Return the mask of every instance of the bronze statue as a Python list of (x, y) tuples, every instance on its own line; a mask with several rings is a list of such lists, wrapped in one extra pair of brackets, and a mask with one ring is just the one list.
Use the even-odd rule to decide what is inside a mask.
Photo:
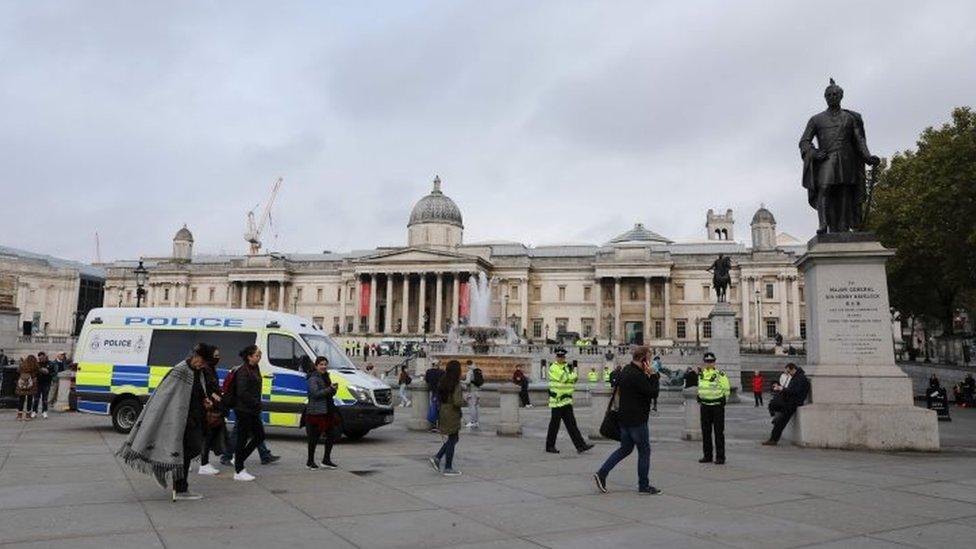
[[(802, 186), (807, 189), (809, 204), (817, 210), (819, 221), (818, 233), (855, 231), (861, 227), (862, 216), (861, 211), (866, 196), (865, 183), (865, 165), (876, 166), (881, 160), (869, 152), (866, 142), (863, 120), (859, 113), (841, 108), (840, 104), (843, 97), (843, 91), (832, 79), (824, 94), (828, 109), (811, 117), (799, 142), (803, 164)], [(818, 146), (812, 145), (815, 137)]]
[(717, 302), (725, 302), (727, 289), (731, 282), (730, 272), (732, 267), (730, 259), (723, 254), (719, 254), (719, 256), (706, 271), (713, 272), (713, 284), (717, 297)]

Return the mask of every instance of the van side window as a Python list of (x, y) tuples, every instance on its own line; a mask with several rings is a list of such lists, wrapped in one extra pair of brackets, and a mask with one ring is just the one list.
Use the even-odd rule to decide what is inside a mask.
[(202, 342), (217, 346), (220, 350), (222, 359), (217, 367), (223, 369), (230, 369), (239, 363), (238, 354), (243, 348), (255, 343), (256, 337), (256, 332), (240, 332), (201, 330), (164, 330), (158, 329), (153, 331), (148, 360), (148, 365), (157, 366), (173, 366), (186, 359), (196, 344)]
[(290, 336), (278, 334), (268, 334), (268, 361), (273, 365), (294, 370), (301, 370), (303, 358), (311, 359), (294, 338)]

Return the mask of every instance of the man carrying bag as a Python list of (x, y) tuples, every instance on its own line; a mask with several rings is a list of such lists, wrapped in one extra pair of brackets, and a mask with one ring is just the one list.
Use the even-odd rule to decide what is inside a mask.
[[(616, 416), (619, 427), (620, 446), (607, 459), (599, 471), (594, 474), (594, 479), (599, 490), (603, 493), (607, 492), (606, 479), (612, 469), (632, 452), (636, 446), (638, 452), (638, 470), (639, 494), (646, 495), (660, 494), (660, 490), (650, 485), (649, 480), (650, 457), (651, 453), (648, 422), (652, 396), (654, 391), (653, 383), (650, 377), (652, 369), (648, 363), (649, 347), (639, 346), (634, 348), (631, 362), (621, 370), (611, 403), (618, 398), (619, 405)], [(608, 416), (601, 427), (601, 433), (612, 421), (613, 410), (608, 408)]]

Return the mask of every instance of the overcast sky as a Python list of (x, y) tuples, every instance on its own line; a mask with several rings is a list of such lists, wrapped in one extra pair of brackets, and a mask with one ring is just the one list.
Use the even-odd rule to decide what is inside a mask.
[(4, 220), (0, 227), (0, 244), (92, 262), (97, 230), (104, 260), (169, 253), (174, 232), (185, 222), (196, 236), (196, 253), (243, 253), (245, 212), (264, 201), (276, 176), (285, 178), (264, 242), (274, 251), (339, 251), (405, 244), (408, 214), (437, 173), (464, 215), (465, 241), (515, 240), (534, 245), (571, 242), (601, 243), (639, 222), (675, 240), (702, 239), (706, 209), (735, 209), (737, 240), (749, 240), (748, 222), (762, 201), (775, 213), (779, 229), (806, 241), (817, 221), (800, 188), (799, 137), (809, 116), (823, 109), (822, 91), (831, 75), (845, 88), (844, 106), (863, 113), (871, 151), (883, 157), (912, 146), (923, 127), (946, 121), (952, 107), (976, 103), (976, 1), (746, 2), (403, 1), (391, 2), (0, 2), (0, 197)]

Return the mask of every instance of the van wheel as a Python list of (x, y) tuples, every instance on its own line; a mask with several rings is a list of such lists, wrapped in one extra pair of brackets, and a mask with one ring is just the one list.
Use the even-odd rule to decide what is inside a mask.
[(345, 438), (350, 441), (356, 441), (360, 440), (366, 436), (369, 431), (368, 429), (364, 430), (348, 430), (344, 432)]
[(142, 406), (138, 399), (129, 397), (117, 402), (112, 409), (112, 421), (114, 429), (119, 433), (126, 434), (130, 432), (141, 412)]

